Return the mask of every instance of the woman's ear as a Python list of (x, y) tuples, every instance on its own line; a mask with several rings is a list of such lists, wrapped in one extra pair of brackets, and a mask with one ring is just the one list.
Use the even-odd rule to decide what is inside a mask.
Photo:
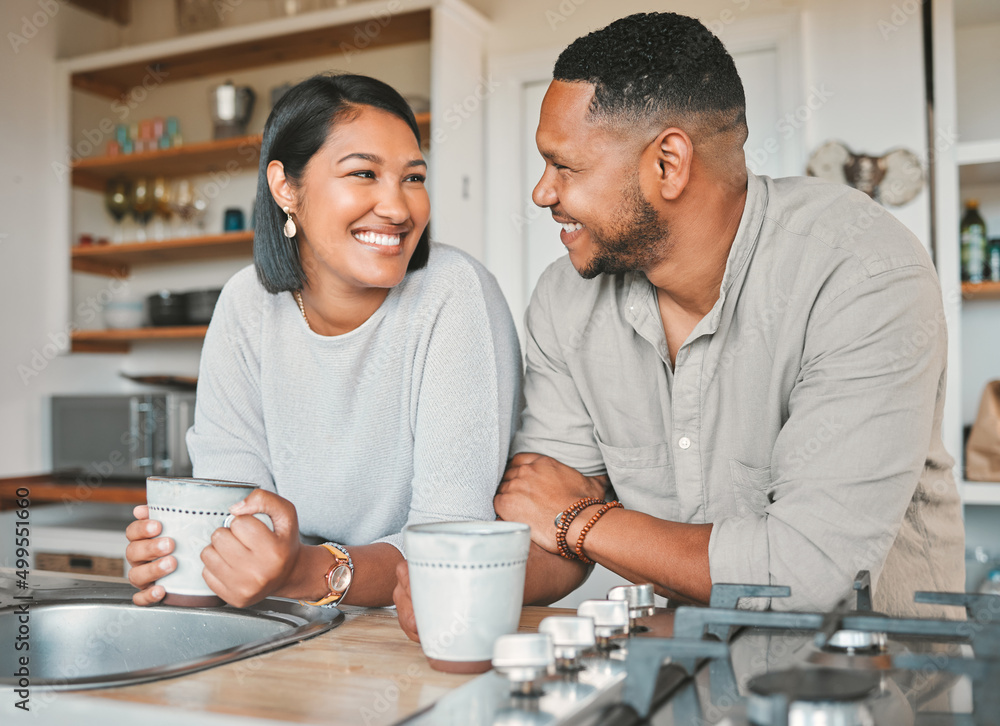
[(266, 173), (268, 184), (271, 194), (278, 206), (282, 208), (288, 207), (293, 214), (296, 210), (296, 197), (293, 189), (286, 178), (282, 162), (273, 159), (267, 166)]
[(670, 201), (676, 200), (685, 189), (690, 178), (691, 166), (693, 159), (693, 143), (689, 135), (679, 128), (671, 127), (662, 131), (648, 147), (652, 162), (655, 166), (655, 182), (659, 189), (660, 196), (665, 200)]

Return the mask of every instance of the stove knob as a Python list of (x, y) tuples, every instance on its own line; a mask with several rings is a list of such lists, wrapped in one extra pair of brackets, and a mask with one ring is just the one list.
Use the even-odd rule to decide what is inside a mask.
[(557, 669), (561, 671), (577, 671), (582, 669), (579, 659), (582, 654), (596, 645), (594, 620), (589, 617), (551, 616), (542, 620), (538, 627), (539, 632), (548, 634), (552, 639)]
[(593, 618), (595, 626), (595, 635), (598, 647), (605, 649), (609, 648), (611, 639), (627, 636), (629, 631), (629, 612), (627, 603), (623, 601), (597, 600), (586, 600), (578, 607), (577, 615), (581, 617), (588, 617)]
[(501, 636), (495, 642), (493, 652), (492, 665), (497, 672), (507, 677), (510, 682), (512, 692), (523, 695), (539, 695), (538, 682), (554, 670), (554, 660), (552, 639), (547, 633), (536, 634), (514, 634)]
[(630, 621), (630, 632), (649, 630), (636, 622), (638, 618), (652, 616), (655, 612), (653, 587), (650, 583), (630, 586), (618, 586), (611, 589), (607, 595), (607, 600), (618, 601), (624, 601), (628, 604)]

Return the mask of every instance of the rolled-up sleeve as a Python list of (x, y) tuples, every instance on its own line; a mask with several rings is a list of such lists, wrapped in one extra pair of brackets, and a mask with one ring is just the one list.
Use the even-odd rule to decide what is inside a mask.
[(851, 286), (811, 313), (804, 342), (801, 370), (788, 401), (788, 417), (778, 435), (771, 458), (771, 481), (764, 513), (730, 517), (714, 522), (709, 548), (712, 581), (790, 585), (793, 597), (753, 602), (750, 606), (780, 609), (828, 610), (849, 593), (851, 580), (860, 569), (870, 570), (875, 586), (921, 477), (931, 440), (937, 395), (944, 375), (946, 356), (946, 332), (939, 287), (928, 266), (913, 265), (870, 276)]

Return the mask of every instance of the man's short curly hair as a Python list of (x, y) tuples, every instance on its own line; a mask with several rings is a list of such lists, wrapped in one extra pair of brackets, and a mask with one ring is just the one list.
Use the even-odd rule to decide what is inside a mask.
[(641, 13), (626, 17), (576, 40), (560, 54), (554, 69), (554, 80), (569, 82), (588, 82), (596, 87), (590, 110), (592, 119), (617, 125), (641, 125), (695, 115), (702, 116), (717, 131), (746, 126), (744, 89), (732, 58), (719, 39), (696, 19), (673, 13)]

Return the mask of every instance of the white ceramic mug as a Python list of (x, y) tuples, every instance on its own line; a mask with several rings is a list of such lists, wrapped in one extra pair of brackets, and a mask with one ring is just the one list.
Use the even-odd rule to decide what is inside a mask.
[[(165, 588), (166, 594), (162, 602), (169, 605), (210, 607), (225, 604), (204, 581), (201, 553), (210, 543), (213, 532), (220, 527), (228, 527), (234, 516), (228, 511), (231, 506), (243, 500), (258, 488), (256, 484), (194, 478), (148, 477), (146, 481), (146, 495), (150, 519), (161, 522), (162, 530), (160, 536), (172, 538), (175, 547), (171, 553), (178, 563), (174, 571), (158, 579), (156, 583)], [(273, 530), (272, 522), (266, 514), (260, 513), (254, 515)]]
[(525, 524), (501, 521), (466, 521), (411, 525), (404, 530), (404, 545), (408, 562), (411, 596), (422, 648), (432, 667), (439, 670), (470, 673), (489, 671), (494, 643), (499, 636), (516, 632), (521, 612), (527, 560), (530, 542), (530, 528)]

